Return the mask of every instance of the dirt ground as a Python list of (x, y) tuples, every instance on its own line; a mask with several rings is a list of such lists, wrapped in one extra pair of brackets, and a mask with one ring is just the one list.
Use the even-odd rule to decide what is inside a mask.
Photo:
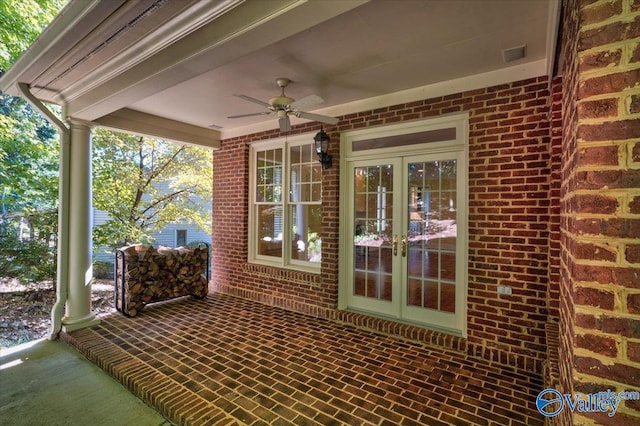
[[(48, 336), (50, 325), (51, 310), (55, 301), (55, 293), (52, 282), (44, 282), (25, 286), (12, 279), (0, 278), (0, 347), (4, 348), (39, 339)], [(108, 280), (96, 280), (92, 286), (92, 304), (94, 312), (99, 315), (114, 311), (113, 298), (113, 282)]]

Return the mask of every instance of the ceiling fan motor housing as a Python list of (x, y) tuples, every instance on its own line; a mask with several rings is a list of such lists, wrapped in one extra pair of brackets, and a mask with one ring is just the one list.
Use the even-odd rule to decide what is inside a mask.
[(295, 99), (282, 95), (280, 96), (274, 97), (270, 99), (268, 103), (274, 107), (279, 108), (279, 109), (284, 108), (292, 104), (295, 100)]
[(269, 100), (269, 104), (278, 109), (282, 109), (292, 104), (296, 100), (286, 96), (284, 92), (285, 89), (291, 81), (290, 79), (281, 77), (276, 79), (277, 85), (281, 88), (281, 92), (280, 96), (274, 97)]

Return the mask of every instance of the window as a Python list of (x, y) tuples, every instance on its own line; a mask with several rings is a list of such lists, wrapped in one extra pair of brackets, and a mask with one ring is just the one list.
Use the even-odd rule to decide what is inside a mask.
[(313, 143), (313, 135), (304, 135), (293, 138), (274, 140), (253, 144), (251, 148), (250, 169), (249, 262), (313, 271), (319, 271), (321, 259), (321, 191), (322, 169), (315, 155)]
[(188, 245), (187, 244), (187, 230), (183, 229), (180, 229), (176, 230), (176, 247), (180, 247)]

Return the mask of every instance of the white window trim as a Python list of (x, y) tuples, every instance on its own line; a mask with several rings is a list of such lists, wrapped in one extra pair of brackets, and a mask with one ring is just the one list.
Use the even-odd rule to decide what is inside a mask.
[[(289, 201), (290, 169), (289, 147), (312, 144), (315, 133), (308, 133), (256, 142), (250, 145), (249, 166), (248, 223), (248, 263), (257, 264), (313, 273), (321, 273), (321, 262), (310, 262), (291, 259), (291, 249), (290, 244), (283, 244), (281, 259), (268, 256), (262, 256), (257, 253), (257, 222), (255, 205), (256, 189), (256, 172), (257, 152), (265, 150), (283, 148), (283, 174), (282, 183), (283, 187), (282, 202), (285, 225), (283, 229), (283, 242), (291, 240), (291, 230), (289, 212), (290, 199)], [(303, 202), (299, 204), (322, 205), (322, 202)]]

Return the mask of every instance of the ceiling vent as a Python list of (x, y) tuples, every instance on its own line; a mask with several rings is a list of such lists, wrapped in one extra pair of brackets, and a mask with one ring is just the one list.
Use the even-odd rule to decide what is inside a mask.
[(526, 57), (526, 44), (521, 46), (515, 47), (503, 50), (502, 53), (504, 63), (517, 60)]

